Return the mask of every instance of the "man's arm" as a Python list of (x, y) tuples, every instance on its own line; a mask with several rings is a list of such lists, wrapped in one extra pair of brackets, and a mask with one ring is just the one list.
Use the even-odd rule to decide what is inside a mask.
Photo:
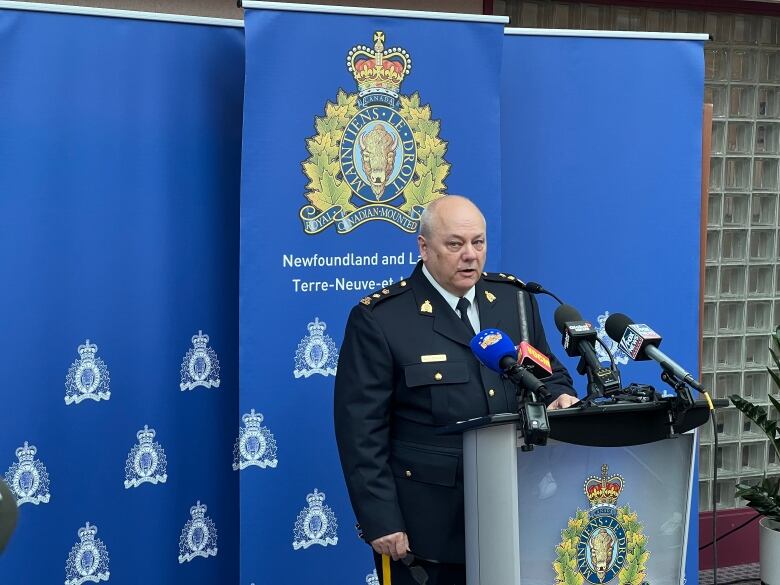
[(537, 301), (533, 295), (526, 295), (530, 299), (532, 322), (531, 327), (532, 345), (550, 358), (553, 374), (543, 381), (552, 396), (549, 400), (551, 408), (564, 408), (577, 401), (568, 400), (567, 395), (576, 398), (577, 394), (573, 387), (573, 381), (568, 371), (551, 350), (547, 341), (540, 315)]
[(350, 313), (339, 357), (334, 396), (334, 416), (336, 436), (341, 462), (353, 509), (367, 542), (405, 532), (405, 526), (398, 503), (394, 478), (388, 462), (390, 453), (390, 413), (393, 389), (393, 358), (385, 338), (369, 308), (358, 304)]

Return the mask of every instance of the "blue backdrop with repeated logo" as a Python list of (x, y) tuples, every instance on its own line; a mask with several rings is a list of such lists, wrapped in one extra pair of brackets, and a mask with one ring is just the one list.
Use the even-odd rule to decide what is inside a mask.
[[(264, 443), (246, 441), (247, 469), (241, 472), (241, 583), (333, 583), (361, 585), (372, 582), (373, 564), (369, 548), (358, 538), (337, 455), (332, 424), (333, 377), (347, 313), (364, 296), (411, 273), (418, 254), (414, 235), (421, 206), (445, 192), (466, 193), (480, 204), (488, 219), (490, 241), (500, 242), (499, 82), (503, 28), (501, 23), (256, 9), (245, 13), (247, 52), (241, 218), (240, 356), (241, 412), (260, 411), (279, 451), (260, 457)], [(498, 245), (490, 253), (490, 265), (500, 264)]]
[(122, 584), (238, 583), (238, 474), (232, 468), (232, 450), (238, 435), (238, 240), (243, 68), (243, 34), (241, 28), (14, 10), (0, 5), (0, 252), (1, 362), (5, 371), (0, 418), (0, 471), (19, 497), (20, 524), (0, 560), (0, 582), (11, 585), (99, 582)]
[[(502, 82), (503, 257), (505, 266), (527, 280), (537, 281), (569, 303), (603, 331), (603, 318), (618, 311), (649, 325), (665, 338), (661, 349), (695, 374), (698, 366), (699, 254), (704, 41), (506, 34)], [(631, 382), (650, 383), (660, 391), (671, 390), (660, 381), (660, 367), (653, 362), (629, 362), (625, 354), (617, 353), (624, 386)], [(687, 558), (687, 582), (697, 583), (698, 549), (697, 486), (695, 482)], [(540, 300), (551, 345), (573, 373), (578, 361), (565, 357), (552, 318), (556, 303), (547, 297)], [(520, 237), (510, 228), (515, 217), (527, 218)], [(584, 378), (577, 376), (578, 388), (584, 394)]]

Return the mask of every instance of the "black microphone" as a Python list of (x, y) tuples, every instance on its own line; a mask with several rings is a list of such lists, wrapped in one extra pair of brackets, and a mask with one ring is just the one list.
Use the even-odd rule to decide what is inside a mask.
[[(554, 313), (554, 319), (557, 329), (563, 334), (562, 343), (567, 355), (574, 357), (581, 356), (581, 361), (577, 369), (578, 373), (582, 374), (588, 371), (592, 374), (592, 382), (589, 386), (596, 386), (603, 395), (607, 396), (622, 389), (618, 373), (609, 368), (602, 367), (595, 353), (595, 343), (597, 339), (597, 332), (590, 322), (584, 320), (579, 312), (571, 305), (561, 304)], [(595, 388), (589, 388), (589, 395)]]
[(527, 293), (520, 289), (517, 293), (517, 298), (520, 332), (520, 342), (517, 347), (517, 359), (521, 366), (530, 371), (535, 377), (540, 379), (548, 377), (552, 375), (552, 369), (549, 357), (545, 355), (534, 347), (530, 342), (530, 337), (526, 301)]
[(703, 393), (706, 391), (695, 378), (681, 366), (657, 348), (663, 338), (645, 324), (637, 324), (629, 317), (620, 313), (612, 313), (605, 322), (605, 330), (609, 337), (619, 343), (619, 348), (634, 360), (639, 361), (651, 359), (659, 363), (664, 370), (672, 374), (693, 388)]
[(13, 494), (7, 485), (0, 478), (0, 553), (2, 553), (10, 539), (13, 532), (16, 526), (18, 515), (18, 508)]
[(558, 296), (551, 292), (545, 289), (541, 284), (534, 282), (526, 282), (524, 288), (527, 292), (533, 294), (544, 294), (550, 296), (556, 300), (561, 306), (565, 303), (561, 300)]

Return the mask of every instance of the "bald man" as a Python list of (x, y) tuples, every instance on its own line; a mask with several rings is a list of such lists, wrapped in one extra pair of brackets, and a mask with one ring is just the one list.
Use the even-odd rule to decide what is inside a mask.
[[(465, 545), (463, 491), (462, 437), (437, 435), (438, 428), (462, 420), (497, 413), (517, 411), (516, 390), (512, 383), (479, 364), (468, 345), (475, 332), (491, 327), (501, 328), (513, 339), (520, 340), (517, 300), (518, 282), (510, 275), (483, 273), (487, 249), (485, 216), (467, 198), (451, 195), (432, 202), (422, 215), (418, 245), (422, 260), (409, 278), (360, 300), (350, 313), (340, 354), (335, 386), (334, 409), (337, 444), (351, 501), (365, 540), (372, 546), (381, 584), (465, 585)], [(535, 300), (528, 300), (530, 343), (551, 358), (553, 375), (544, 381), (551, 394), (548, 409), (564, 408), (578, 401), (568, 372), (549, 350)]]

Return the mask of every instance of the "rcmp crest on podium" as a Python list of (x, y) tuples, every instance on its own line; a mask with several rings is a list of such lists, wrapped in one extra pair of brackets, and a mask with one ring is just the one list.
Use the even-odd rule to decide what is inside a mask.
[[(618, 343), (609, 337), (605, 330), (605, 323), (610, 314), (608, 310), (602, 314), (598, 315), (597, 320), (598, 325), (596, 328), (598, 338), (609, 350), (613, 357), (616, 364), (627, 364), (629, 360), (628, 355), (620, 348)], [(610, 357), (602, 345), (597, 343), (595, 347), (598, 360), (601, 362), (610, 362)]]
[(330, 507), (323, 504), (326, 495), (315, 488), (314, 492), (307, 495), (308, 507), (301, 510), (297, 518), (294, 528), (294, 537), (293, 546), (294, 550), (305, 549), (315, 544), (323, 546), (336, 545), (338, 541), (336, 517)]
[(98, 531), (97, 527), (88, 523), (78, 530), (79, 542), (72, 547), (66, 565), (66, 576), (65, 585), (81, 585), (86, 582), (95, 583), (102, 581), (108, 581), (110, 576), (108, 552), (103, 542), (95, 536)]
[(125, 468), (125, 478), (124, 485), (126, 489), (139, 486), (144, 483), (158, 484), (167, 482), (167, 461), (164, 451), (158, 442), (154, 441), (156, 431), (145, 426), (136, 435), (139, 443), (134, 445), (127, 456)]
[(315, 123), (317, 134), (305, 141), (310, 157), (301, 164), (308, 181), (305, 195), (309, 202), (299, 211), (305, 234), (316, 234), (335, 224), (336, 233), (346, 234), (364, 223), (375, 220), (386, 221), (409, 233), (417, 232), (421, 213), (430, 202), (445, 195), (450, 165), (444, 158), (448, 144), (439, 138), (440, 121), (431, 119), (431, 106), (421, 104), (418, 92), (409, 96), (400, 94), (400, 86), (412, 70), (412, 58), (403, 48), (385, 48), (385, 32), (375, 31), (373, 47), (358, 44), (347, 53), (346, 65), (358, 86), (358, 93), (338, 92), (335, 102), (326, 103), (324, 117), (317, 117)]
[(295, 368), (293, 372), (295, 378), (307, 378), (315, 373), (323, 376), (336, 375), (338, 359), (338, 351), (334, 342), (330, 336), (324, 333), (327, 325), (315, 316), (315, 320), (307, 325), (309, 334), (302, 339), (297, 347), (295, 359)]
[(234, 453), (233, 470), (242, 470), (252, 466), (263, 468), (269, 467), (275, 468), (277, 464), (277, 452), (276, 443), (273, 435), (268, 428), (261, 425), (264, 418), (262, 414), (252, 409), (249, 413), (243, 415), (244, 426), (240, 427), (239, 435), (234, 446)]
[(181, 378), (180, 387), (181, 391), (192, 390), (198, 387), (211, 388), (218, 388), (220, 384), (220, 370), (218, 358), (213, 349), (208, 346), (209, 336), (200, 331), (191, 338), (193, 347), (189, 349), (185, 355), (181, 365)]
[(18, 507), (27, 502), (36, 505), (50, 502), (49, 481), (48, 473), (42, 462), (35, 459), (37, 448), (25, 441), (23, 445), (16, 449), (17, 462), (12, 464), (5, 474), (5, 480), (14, 494)]
[(582, 583), (628, 585), (646, 585), (646, 564), (650, 554), (646, 547), (647, 539), (642, 533), (642, 525), (638, 522), (637, 515), (627, 506), (617, 507), (617, 500), (625, 486), (625, 480), (619, 475), (608, 475), (608, 466), (603, 464), (600, 476), (589, 476), (584, 485), (584, 492), (591, 505), (589, 511), (578, 510), (574, 518), (570, 518), (566, 529), (562, 531), (562, 540), (556, 549), (556, 560), (553, 564), (556, 575), (556, 584)]
[(207, 506), (197, 501), (196, 505), (190, 508), (191, 518), (184, 526), (180, 538), (178, 560), (180, 564), (190, 561), (197, 557), (207, 558), (211, 556), (216, 556), (218, 551), (217, 544), (217, 531), (213, 522), (206, 514)]
[(96, 401), (107, 400), (111, 397), (110, 386), (110, 378), (108, 368), (102, 359), (96, 356), (99, 347), (87, 339), (84, 344), (78, 346), (79, 359), (73, 362), (68, 371), (65, 384), (66, 390), (64, 401), (67, 405), (76, 404), (88, 399)]

